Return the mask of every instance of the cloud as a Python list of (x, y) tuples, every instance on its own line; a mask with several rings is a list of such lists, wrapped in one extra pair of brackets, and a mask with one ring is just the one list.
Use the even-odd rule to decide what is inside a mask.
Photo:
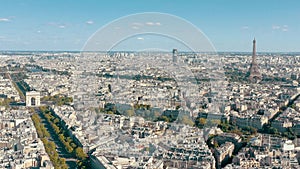
[(273, 30), (277, 30), (281, 28), (279, 25), (273, 25), (272, 28)]
[(248, 26), (242, 26), (242, 28), (240, 29), (247, 30), (250, 28)]
[(161, 26), (161, 23), (159, 22), (147, 22), (143, 23), (136, 22), (132, 23), (132, 27), (130, 28), (135, 29), (136, 29), (136, 30), (141, 28), (142, 27), (146, 25), (147, 26)]
[(10, 20), (11, 19), (5, 18), (0, 18), (0, 22), (9, 22)]
[(135, 29), (136, 29), (136, 30), (141, 28), (137, 26), (133, 26), (130, 28)]
[(90, 20), (89, 20), (85, 22), (87, 23), (86, 24), (90, 25), (94, 24), (94, 21)]
[(156, 23), (151, 22), (146, 22), (146, 25), (152, 26)]
[(282, 30), (283, 32), (287, 32), (288, 30), (288, 25), (283, 25)]
[(137, 26), (143, 26), (143, 24), (138, 22), (134, 22), (133, 24), (132, 22), (132, 25)]
[(288, 25), (281, 25), (283, 26), (279, 25), (273, 25), (272, 28), (274, 30), (280, 30), (284, 32), (287, 32), (288, 30)]
[(138, 40), (143, 40), (145, 39), (141, 37), (137, 37)]
[(63, 29), (67, 27), (66, 25), (68, 25), (63, 23), (50, 22), (46, 24), (52, 26)]
[(146, 22), (145, 24), (149, 26), (160, 26), (162, 24), (159, 22)]
[(140, 27), (145, 26), (143, 24), (138, 22), (135, 22), (131, 24), (134, 25), (130, 28), (135, 29), (137, 29), (135, 30), (142, 28)]

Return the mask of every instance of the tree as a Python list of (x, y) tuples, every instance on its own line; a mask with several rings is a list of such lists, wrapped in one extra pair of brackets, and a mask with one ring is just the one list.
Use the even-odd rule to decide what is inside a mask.
[(210, 119), (206, 119), (206, 122), (207, 126), (215, 126), (222, 123), (221, 122), (220, 120)]
[(179, 121), (180, 122), (187, 125), (193, 126), (194, 124), (194, 122), (189, 116), (185, 115), (183, 116), (178, 119)]
[(60, 168), (63, 169), (68, 169), (68, 166), (67, 166), (65, 158), (60, 158), (59, 160)]
[(41, 106), (40, 109), (41, 112), (46, 112), (47, 108), (46, 106)]
[(129, 109), (125, 111), (125, 116), (134, 116), (135, 112), (133, 111), (135, 110)]
[(157, 121), (161, 121), (170, 122), (170, 119), (166, 116), (161, 116), (159, 117), (158, 117)]
[(70, 142), (71, 147), (74, 149), (78, 146), (76, 144), (72, 142), (71, 144)]
[(269, 133), (272, 134), (278, 134), (278, 130), (276, 128), (272, 127), (269, 128)]
[(59, 139), (61, 142), (65, 142), (64, 141), (65, 138), (63, 134), (59, 134), (58, 137), (59, 135)]
[(53, 123), (58, 124), (60, 120), (57, 118), (56, 117), (53, 121)]
[(72, 146), (69, 146), (71, 145), (67, 142), (65, 142), (65, 148), (69, 154), (70, 153), (74, 151), (73, 150)]
[(77, 147), (75, 150), (75, 154), (77, 158), (81, 160), (85, 160), (86, 159), (86, 155), (81, 147)]
[(54, 142), (50, 141), (52, 142), (48, 142), (48, 145), (47, 145), (50, 149), (55, 150), (56, 147)]
[(250, 131), (252, 135), (256, 135), (257, 133), (257, 129), (253, 127), (250, 127)]
[(115, 114), (111, 111), (107, 111), (107, 114)]
[(60, 128), (55, 125), (52, 125), (52, 127), (56, 134), (59, 134), (60, 132)]
[(213, 147), (214, 145), (214, 148), (220, 147), (219, 146), (218, 142), (214, 140), (213, 143), (214, 141)]
[(43, 132), (44, 136), (44, 137), (49, 138), (50, 137), (50, 133), (48, 132), (44, 126), (43, 125), (43, 129), (46, 131)]
[(66, 142), (71, 143), (72, 141), (73, 140), (69, 137), (67, 137), (66, 140)]
[(229, 131), (231, 128), (230, 124), (226, 121), (224, 122), (222, 122), (218, 125), (219, 129), (220, 127), (222, 131), (225, 132)]
[(199, 123), (202, 127), (203, 126), (206, 124), (206, 119), (204, 118), (199, 118), (198, 121), (199, 119)]

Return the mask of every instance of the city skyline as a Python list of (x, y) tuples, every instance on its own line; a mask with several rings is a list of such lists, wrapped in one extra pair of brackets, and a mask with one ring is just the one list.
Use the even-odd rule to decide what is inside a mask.
[(274, 168), (300, 168), (300, 51), (299, 42), (300, 26), (298, 22), (300, 2), (295, 0), (285, 2), (277, 0), (228, 1), (222, 0), (207, 1), (157, 0), (104, 1), (94, 0), (82, 1), (60, 0), (14, 0), (8, 1), (0, 0), (1, 7), (0, 18), (0, 169), (21, 169), (26, 168), (49, 169), (105, 169), (130, 168), (157, 169), (176, 168), (180, 169), (197, 168), (201, 169)]
[[(230, 4), (222, 1), (215, 1), (211, 2), (205, 1), (200, 2), (194, 1), (185, 2), (181, 1), (166, 1), (162, 2), (156, 1), (146, 2), (132, 1), (128, 2), (116, 1), (109, 2), (85, 1), (71, 2), (73, 1), (25, 1), (27, 2), (15, 0), (8, 3), (2, 4), (2, 10), (0, 14), (0, 50), (5, 50), (60, 51), (80, 51), (88, 39), (100, 28), (118, 18), (137, 13), (150, 12), (155, 12), (166, 13), (180, 17), (193, 24), (204, 33), (219, 52), (224, 51), (228, 51), (251, 52), (251, 43), (248, 42), (255, 37), (258, 41), (258, 53), (263, 52), (300, 52), (298, 45), (300, 40), (297, 36), (300, 32), (300, 25), (296, 22), (300, 14), (298, 10), (299, 2), (294, 0), (286, 2), (280, 1), (256, 1), (246, 2), (232, 1)], [(144, 39), (137, 37), (138, 41)]]

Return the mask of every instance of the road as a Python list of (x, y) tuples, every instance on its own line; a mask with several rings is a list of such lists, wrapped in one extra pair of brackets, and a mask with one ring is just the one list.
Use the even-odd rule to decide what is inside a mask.
[(53, 130), (49, 123), (44, 119), (42, 113), (37, 110), (35, 111), (38, 111), (41, 118), (42, 122), (49, 133), (50, 135), (49, 141), (53, 141), (55, 143), (57, 151), (60, 157), (65, 158), (66, 162), (70, 169), (75, 169), (77, 165), (76, 164), (76, 158), (74, 158), (72, 154), (68, 153), (64, 148), (64, 146), (58, 138), (56, 138), (56, 134)]

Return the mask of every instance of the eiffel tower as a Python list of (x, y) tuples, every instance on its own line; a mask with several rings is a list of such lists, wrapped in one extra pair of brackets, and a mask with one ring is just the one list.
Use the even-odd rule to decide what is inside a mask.
[(250, 66), (249, 71), (250, 75), (249, 76), (249, 80), (252, 82), (258, 82), (263, 79), (262, 78), (260, 71), (259, 73), (259, 67), (256, 60), (256, 41), (254, 37), (253, 44), (252, 60), (252, 62)]

